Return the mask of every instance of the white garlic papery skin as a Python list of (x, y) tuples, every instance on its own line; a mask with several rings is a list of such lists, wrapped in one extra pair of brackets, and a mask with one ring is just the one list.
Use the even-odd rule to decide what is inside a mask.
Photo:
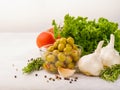
[(114, 44), (115, 38), (113, 34), (111, 34), (110, 37), (110, 43), (106, 46), (101, 49), (101, 55), (100, 55), (102, 59), (102, 62), (104, 66), (111, 67), (111, 66), (116, 64), (120, 64), (120, 57), (119, 52), (114, 49)]
[(103, 65), (101, 61), (100, 53), (103, 43), (103, 41), (100, 41), (97, 47), (97, 48), (94, 53), (86, 55), (80, 58), (80, 60), (78, 62), (78, 66), (81, 72), (82, 72), (87, 75), (98, 76), (99, 76), (100, 73), (103, 68)]

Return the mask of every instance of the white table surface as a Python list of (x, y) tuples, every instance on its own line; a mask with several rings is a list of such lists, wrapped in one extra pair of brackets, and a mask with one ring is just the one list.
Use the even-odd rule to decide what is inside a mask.
[[(89, 77), (82, 75), (77, 75), (79, 78), (77, 82), (73, 82), (71, 85), (68, 81), (63, 80), (59, 80), (55, 81), (56, 82), (50, 81), (49, 83), (45, 82), (49, 79), (44, 78), (44, 75), (46, 75), (49, 77), (54, 77), (54, 75), (52, 74), (50, 74), (43, 70), (44, 71), (41, 71), (35, 72), (29, 75), (23, 75), (22, 71), (20, 70), (27, 64), (27, 60), (31, 58), (35, 58), (39, 56), (40, 54), (38, 49), (36, 45), (36, 35), (37, 37), (38, 33), (0, 33), (0, 90), (120, 90), (120, 79), (113, 83), (107, 82), (97, 77)], [(38, 76), (36, 77), (35, 75), (37, 72)], [(17, 78), (13, 78), (16, 74)], [(18, 71), (15, 70), (18, 69)], [(13, 66), (14, 63), (14, 68)]]

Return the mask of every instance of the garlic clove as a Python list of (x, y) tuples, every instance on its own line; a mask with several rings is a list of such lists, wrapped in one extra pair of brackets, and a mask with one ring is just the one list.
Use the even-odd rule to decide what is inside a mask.
[(58, 73), (63, 77), (68, 77), (72, 76), (75, 72), (75, 70), (67, 69), (60, 67), (58, 67)]

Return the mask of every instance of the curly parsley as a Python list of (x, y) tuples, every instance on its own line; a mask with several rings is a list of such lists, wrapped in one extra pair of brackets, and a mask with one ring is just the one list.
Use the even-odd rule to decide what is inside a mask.
[(42, 68), (44, 62), (45, 61), (41, 59), (41, 57), (34, 59), (30, 61), (27, 65), (28, 66), (26, 66), (22, 69), (23, 73), (30, 73), (34, 71), (39, 70)]
[(120, 64), (117, 64), (110, 67), (107, 67), (103, 70), (101, 71), (100, 76), (101, 78), (107, 81), (109, 81), (113, 82), (119, 78), (120, 74)]
[[(62, 27), (62, 31), (61, 29), (60, 32), (61, 37), (68, 37), (70, 36), (74, 38), (76, 44), (82, 47), (83, 49), (83, 50), (82, 54), (85, 55), (93, 52), (96, 48), (99, 41), (104, 40), (104, 45), (108, 45), (107, 44), (109, 41), (110, 34), (115, 34), (115, 36), (117, 40), (115, 42), (115, 47), (120, 53), (120, 30), (118, 30), (118, 23), (111, 22), (107, 20), (108, 19), (102, 17), (98, 19), (98, 20), (97, 22), (94, 18), (94, 20), (88, 20), (88, 18), (86, 17), (77, 16), (79, 17), (70, 16), (68, 13), (67, 15), (65, 15), (64, 19), (64, 23)], [(56, 27), (57, 25), (54, 20), (54, 29), (55, 29), (57, 33), (59, 29), (60, 28)]]

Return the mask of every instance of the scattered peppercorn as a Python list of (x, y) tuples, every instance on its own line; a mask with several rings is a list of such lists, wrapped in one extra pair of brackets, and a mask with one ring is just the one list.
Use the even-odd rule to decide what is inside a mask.
[(75, 79), (78, 79), (78, 77), (75, 77)]
[(64, 80), (70, 80), (70, 78), (66, 78), (65, 76)]
[(52, 80), (55, 81), (55, 79)]
[(35, 74), (35, 76), (38, 76), (38, 74)]
[(59, 79), (59, 76), (56, 76), (56, 79)]
[(73, 81), (78, 81), (76, 79)]
[(73, 79), (70, 80), (73, 81)]
[(62, 78), (60, 76), (56, 75), (56, 79), (61, 80)]
[(71, 83), (72, 83), (72, 81), (68, 82)]
[(49, 80), (52, 80), (52, 78), (49, 78)]
[(46, 74), (44, 77), (45, 78), (47, 78)]
[(14, 77), (15, 78), (17, 78), (16, 74)]
[(60, 80), (63, 78), (59, 77)]
[[(59, 76), (60, 75), (55, 75), (55, 77), (48, 77), (48, 78), (47, 82), (52, 81), (60, 80), (63, 78)], [(79, 77), (73, 77), (75, 78), (70, 77), (66, 77), (64, 78), (63, 79), (69, 81), (69, 83), (73, 83), (73, 81), (76, 82), (78, 78)], [(47, 78), (47, 75), (44, 75), (44, 78)]]

